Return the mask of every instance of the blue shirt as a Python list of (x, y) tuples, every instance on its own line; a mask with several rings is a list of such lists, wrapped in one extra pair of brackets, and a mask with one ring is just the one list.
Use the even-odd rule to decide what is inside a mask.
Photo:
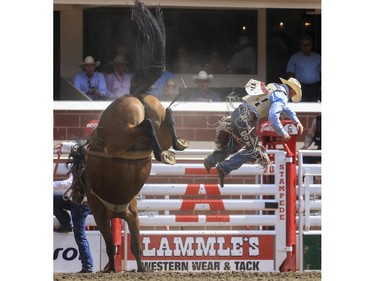
[(81, 91), (86, 94), (90, 87), (90, 85), (95, 88), (100, 92), (100, 96), (105, 98), (107, 95), (107, 90), (105, 78), (103, 74), (99, 72), (95, 71), (93, 75), (90, 79), (88, 77), (84, 71), (83, 71), (75, 75), (73, 82), (75, 86), (75, 87)]
[(288, 62), (286, 71), (289, 73), (294, 73), (295, 78), (301, 83), (308, 84), (313, 84), (319, 82), (321, 79), (321, 56), (315, 52), (311, 52), (308, 56), (304, 55), (302, 51), (291, 56)]
[(280, 121), (280, 116), (282, 112), (290, 119), (295, 123), (299, 123), (300, 122), (296, 115), (296, 113), (288, 107), (287, 102), (288, 102), (288, 98), (283, 89), (289, 94), (289, 89), (286, 85), (282, 84), (274, 84), (278, 89), (271, 93), (270, 96), (271, 106), (269, 112), (269, 121), (276, 133), (280, 136), (282, 136), (286, 134)]

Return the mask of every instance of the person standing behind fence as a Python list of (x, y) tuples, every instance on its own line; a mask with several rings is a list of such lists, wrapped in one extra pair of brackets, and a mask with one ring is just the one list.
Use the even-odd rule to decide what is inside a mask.
[[(86, 218), (92, 212), (86, 202), (80, 205), (73, 202), (68, 196), (67, 192), (71, 186), (73, 181), (73, 176), (71, 172), (67, 179), (53, 182), (53, 186), (54, 190), (53, 195), (53, 214), (61, 225), (53, 230), (58, 233), (68, 233), (73, 231), (75, 241), (78, 247), (82, 268), (79, 273), (93, 273), (93, 260), (90, 249), (90, 246), (86, 236)], [(85, 135), (89, 135), (94, 129), (97, 126), (98, 120), (91, 120), (86, 126), (84, 133)], [(68, 212), (69, 209), (70, 215)]]
[(112, 100), (125, 95), (130, 94), (130, 86), (132, 74), (125, 73), (125, 60), (124, 56), (120, 55), (116, 55), (111, 63), (113, 68), (113, 72), (106, 75), (106, 80), (108, 92), (108, 99)]
[(94, 70), (100, 65), (100, 61), (95, 61), (92, 56), (87, 56), (84, 61), (79, 64), (79, 66), (83, 70), (74, 76), (73, 82), (76, 88), (94, 100), (107, 100), (107, 88), (105, 79), (104, 75), (100, 72)]
[[(78, 247), (82, 268), (79, 273), (93, 273), (93, 261), (88, 240), (87, 240), (85, 231), (86, 223), (86, 219), (91, 210), (86, 204), (78, 205), (74, 203), (64, 195), (65, 191), (70, 188), (73, 178), (71, 174), (68, 179), (60, 181), (54, 181), (53, 184), (54, 191), (53, 196), (53, 213), (61, 225), (57, 228), (54, 228), (54, 231), (60, 233), (67, 233), (73, 231), (75, 241)], [(71, 215), (67, 212), (70, 211)]]
[(317, 53), (312, 51), (313, 45), (313, 39), (307, 35), (302, 37), (300, 44), (301, 50), (290, 57), (288, 61), (286, 71), (289, 77), (293, 77), (300, 81), (303, 93), (304, 93), (302, 100), (302, 102), (316, 102), (321, 101), (321, 56)]

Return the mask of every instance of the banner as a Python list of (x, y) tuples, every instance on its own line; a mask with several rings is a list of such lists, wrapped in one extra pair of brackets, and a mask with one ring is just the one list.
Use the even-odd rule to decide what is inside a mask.
[[(249, 235), (243, 234), (229, 235), (211, 234), (161, 235), (159, 234), (152, 235), (145, 234), (141, 235), (142, 261), (146, 270), (155, 271), (240, 271), (263, 272), (270, 272), (274, 271), (274, 235)], [(126, 270), (132, 270), (137, 268), (136, 262), (134, 257), (130, 250), (129, 242), (127, 248), (128, 261), (126, 265)], [(128, 241), (130, 241), (130, 235), (128, 235)]]
[[(78, 249), (77, 245), (75, 241), (73, 232), (67, 233), (55, 233), (54, 231), (53, 244), (54, 250), (53, 255), (54, 265), (54, 272), (59, 273), (79, 272), (82, 268)], [(86, 236), (89, 243), (91, 252), (93, 259), (93, 271), (101, 271), (100, 265), (101, 259), (100, 253), (102, 248), (101, 236), (99, 231), (86, 231)]]

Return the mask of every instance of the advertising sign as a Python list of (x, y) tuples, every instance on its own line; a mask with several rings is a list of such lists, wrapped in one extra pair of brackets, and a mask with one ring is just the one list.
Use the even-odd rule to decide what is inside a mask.
[[(81, 264), (80, 257), (77, 245), (75, 241), (73, 232), (69, 233), (54, 233), (53, 241), (54, 253), (53, 251), (54, 268), (54, 272), (58, 273), (79, 272), (82, 268)], [(101, 271), (100, 264), (101, 260), (100, 255), (102, 247), (101, 243), (101, 236), (99, 231), (87, 231), (86, 234), (90, 247), (91, 252), (93, 259), (93, 271)]]
[[(141, 234), (141, 246), (143, 250), (142, 262), (146, 270), (155, 271), (240, 271), (263, 272), (270, 272), (274, 271), (274, 235), (253, 235), (239, 234), (234, 235), (206, 234), (163, 235), (159, 234)], [(128, 245), (126, 270), (132, 270), (137, 268), (136, 261), (130, 250), (130, 245)], [(128, 242), (131, 238), (128, 234)]]

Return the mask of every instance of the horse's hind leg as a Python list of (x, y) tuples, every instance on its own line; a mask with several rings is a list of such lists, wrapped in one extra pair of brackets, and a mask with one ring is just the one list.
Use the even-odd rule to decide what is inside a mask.
[(186, 149), (189, 145), (189, 143), (187, 140), (179, 138), (177, 136), (175, 128), (175, 123), (172, 114), (172, 109), (169, 107), (167, 107), (165, 111), (165, 121), (170, 132), (172, 140), (172, 145), (175, 150), (182, 150)]
[(136, 259), (138, 269), (136, 270), (139, 272), (143, 272), (145, 271), (143, 266), (141, 256), (142, 258), (142, 250), (140, 246), (140, 224), (136, 206), (137, 204), (136, 198), (133, 198), (129, 207), (129, 211), (126, 215), (125, 220), (127, 222), (130, 233), (131, 239), (131, 243), (130, 247), (132, 252)]
[(155, 129), (150, 119), (146, 118), (139, 124), (136, 128), (141, 130), (144, 135), (146, 136), (151, 140), (152, 148), (156, 160), (166, 164), (175, 164), (176, 160), (174, 154), (170, 151), (167, 150), (163, 151), (160, 145), (156, 135)]

